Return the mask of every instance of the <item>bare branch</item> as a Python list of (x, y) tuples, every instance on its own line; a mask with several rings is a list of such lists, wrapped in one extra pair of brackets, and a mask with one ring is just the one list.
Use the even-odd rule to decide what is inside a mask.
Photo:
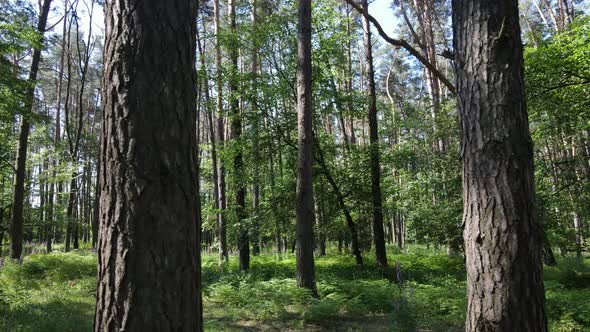
[[(431, 63), (417, 50), (411, 46), (408, 42), (402, 39), (395, 39), (388, 36), (383, 29), (377, 20), (372, 16), (368, 15), (369, 20), (376, 28), (381, 36), (389, 43), (397, 47), (401, 47), (405, 49), (427, 68), (431, 71), (433, 75), (437, 77), (449, 90), (452, 94), (456, 94), (456, 89), (454, 85), (449, 81), (443, 73), (442, 73)], [(360, 4), (357, 3), (353, 0), (344, 0), (361, 14), (362, 14), (363, 10)]]

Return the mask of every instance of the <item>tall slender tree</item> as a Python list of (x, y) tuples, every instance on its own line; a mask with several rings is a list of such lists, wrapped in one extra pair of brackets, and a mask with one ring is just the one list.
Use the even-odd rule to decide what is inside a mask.
[[(238, 62), (239, 50), (237, 45), (232, 43), (229, 54), (232, 74), (230, 75), (229, 86), (231, 117), (231, 137), (236, 145), (233, 162), (233, 175), (235, 187), (235, 210), (238, 223), (238, 239), (239, 267), (240, 271), (245, 271), (249, 270), (250, 264), (250, 256), (249, 233), (248, 228), (243, 223), (245, 216), (245, 195), (243, 155), (240, 139), (242, 134), (242, 116), (240, 108), (240, 104), (238, 86), (238, 72), (239, 74)], [(237, 41), (236, 1), (237, 0), (228, 0), (228, 12), (231, 32), (235, 41)]]
[[(20, 130), (18, 138), (18, 145), (16, 161), (16, 174), (14, 180), (14, 191), (10, 229), (11, 242), (10, 251), (10, 257), (17, 260), (21, 258), (23, 237), (23, 211), (25, 191), (26, 160), (27, 156), (28, 140), (30, 128), (30, 115), (33, 111), (35, 83), (37, 79), (37, 75), (41, 58), (42, 42), (34, 48), (28, 78), (30, 85), (26, 94), (24, 102), (24, 108), (25, 112), (21, 116), (21, 121)], [(48, 15), (50, 8), (51, 0), (44, 0), (40, 10), (39, 21), (37, 27), (37, 31), (42, 37), (46, 28)]]
[[(260, 251), (260, 236), (259, 223), (260, 187), (260, 173), (259, 164), (260, 160), (259, 145), (259, 141), (260, 119), (258, 107), (258, 87), (257, 83), (258, 65), (258, 46), (255, 44), (252, 50), (251, 61), (251, 109), (253, 121), (252, 127), (253, 133), (253, 179), (252, 204), (254, 215), (254, 224), (252, 228), (254, 234), (252, 234), (252, 247), (253, 255), (257, 255)], [(257, 34), (258, 14), (258, 8), (257, 0), (251, 0), (252, 11), (251, 14), (253, 35)]]
[(104, 118), (101, 147), (102, 163), (100, 178), (101, 189), (97, 300), (95, 319), (95, 331), (202, 331), (200, 292), (200, 235), (197, 168), (195, 70), (196, 0), (124, 0), (105, 2), (106, 31), (103, 82)]
[(371, 35), (371, 28), (368, 16), (368, 0), (362, 0), (363, 12), (364, 45), (366, 68), (368, 95), (368, 112), (370, 152), (371, 186), (373, 214), (372, 219), (373, 239), (375, 247), (376, 260), (380, 266), (387, 266), (387, 260), (385, 248), (385, 243), (383, 223), (382, 198), (381, 187), (380, 153), (379, 144), (377, 114), (375, 81), (373, 63)]
[(523, 56), (517, 0), (452, 0), (455, 58), (462, 138), (463, 169), (464, 231), (467, 277), (467, 300), (466, 331), (548, 331), (544, 307), (544, 293), (541, 255), (542, 243), (542, 229), (537, 219), (534, 206), (533, 149), (528, 123), (523, 84)]
[[(216, 100), (217, 122), (217, 139), (218, 143), (217, 147), (222, 148), (224, 143), (224, 128), (223, 105), (223, 94), (222, 65), (221, 42), (220, 13), (220, 0), (214, 0), (214, 30), (216, 38), (215, 43), (216, 84), (217, 95)], [(217, 215), (218, 227), (219, 253), (219, 258), (220, 264), (224, 262), (228, 263), (228, 253), (226, 231), (226, 222), (224, 212), (226, 208), (225, 169), (223, 158), (219, 159), (217, 184), (218, 190), (218, 211)]]
[(298, 59), (297, 82), (297, 107), (298, 129), (298, 161), (296, 223), (296, 256), (297, 282), (298, 286), (310, 289), (315, 291), (315, 271), (313, 251), (314, 245), (313, 225), (315, 221), (312, 173), (313, 154), (312, 103), (312, 59), (311, 55), (312, 9), (311, 0), (299, 0), (298, 13)]

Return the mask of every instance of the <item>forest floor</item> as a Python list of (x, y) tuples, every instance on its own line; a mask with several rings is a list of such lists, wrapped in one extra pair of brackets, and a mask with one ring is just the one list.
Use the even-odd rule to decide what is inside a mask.
[[(233, 257), (223, 273), (218, 267), (216, 254), (205, 255), (203, 259), (203, 293), (205, 328), (209, 331), (462, 331), (465, 306), (465, 273), (462, 259), (414, 247), (409, 253), (389, 255), (390, 267), (382, 271), (368, 256), (364, 267), (356, 266), (352, 257), (340, 255), (330, 255), (316, 258), (316, 275), (319, 298), (314, 298), (306, 291), (295, 287), (295, 258), (291, 255), (284, 255), (280, 260), (276, 255), (266, 254), (252, 258), (250, 274), (237, 273), (237, 263)], [(0, 271), (0, 331), (91, 331), (94, 311), (96, 280), (96, 255), (87, 249), (74, 252), (28, 255), (21, 265), (6, 263)], [(590, 331), (590, 263), (587, 258), (583, 265), (573, 260), (560, 260), (558, 266), (545, 269), (545, 283), (550, 332)], [(397, 283), (399, 262), (403, 283)]]

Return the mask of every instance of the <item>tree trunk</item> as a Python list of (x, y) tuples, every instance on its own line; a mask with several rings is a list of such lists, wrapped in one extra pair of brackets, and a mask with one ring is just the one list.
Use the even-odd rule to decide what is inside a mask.
[[(240, 111), (239, 93), (238, 88), (239, 84), (237, 75), (239, 74), (238, 61), (238, 48), (234, 44), (229, 53), (232, 74), (229, 80), (230, 107), (232, 116), (231, 123), (231, 138), (236, 146), (233, 162), (233, 178), (235, 185), (235, 210), (238, 223), (238, 245), (239, 267), (240, 271), (245, 271), (249, 270), (250, 264), (250, 254), (249, 235), (248, 228), (243, 223), (245, 219), (245, 192), (243, 162), (243, 154), (241, 146), (242, 120), (242, 115)], [(237, 40), (236, 5), (236, 0), (228, 0), (228, 12), (231, 32), (234, 39)]]
[[(66, 8), (63, 19), (62, 37), (61, 41), (62, 47), (60, 54), (59, 70), (58, 75), (58, 80), (56, 90), (56, 103), (55, 128), (53, 140), (54, 148), (58, 146), (61, 139), (61, 95), (63, 84), (64, 64), (66, 42), (66, 32), (69, 12)], [(55, 195), (55, 180), (57, 176), (58, 155), (56, 152), (52, 157), (52, 180), (50, 184), (48, 204), (49, 202), (48, 220), (46, 228), (46, 250), (48, 254), (52, 252), (53, 231), (55, 208), (59, 195)], [(64, 0), (64, 8), (68, 7), (67, 2), (69, 0)]]
[[(326, 237), (324, 228), (325, 226), (324, 216), (323, 209), (324, 207), (323, 200), (321, 200), (316, 191), (316, 197), (314, 198), (315, 210), (317, 237), (316, 247), (318, 251), (318, 256), (326, 256)], [(320, 191), (324, 188), (320, 187)]]
[[(95, 193), (93, 210), (92, 223), (92, 247), (95, 249), (98, 243), (99, 231), (100, 202), (101, 189), (100, 178), (101, 170), (102, 166), (101, 153), (98, 153), (96, 167), (97, 177), (95, 186)], [(102, 131), (101, 129), (100, 141), (102, 141)], [(103, 116), (104, 118), (104, 111)]]
[(311, 43), (312, 25), (312, 12), (311, 0), (298, 0), (298, 59), (297, 82), (297, 107), (298, 129), (298, 161), (296, 214), (297, 252), (296, 257), (297, 285), (312, 290), (315, 294), (315, 271), (313, 251), (314, 243), (313, 227), (315, 219), (314, 212), (313, 181), (312, 173), (313, 155), (313, 134), (312, 123), (313, 119), (312, 90), (312, 59), (311, 55), (312, 49)]
[(106, 29), (103, 84), (104, 116), (101, 153), (103, 162), (100, 177), (101, 191), (98, 284), (94, 331), (202, 331), (200, 292), (200, 228), (198, 204), (196, 157), (198, 150), (196, 143), (195, 68), (196, 2), (183, 0), (155, 1), (124, 0), (119, 2), (107, 1), (105, 7)]
[(362, 0), (363, 10), (363, 23), (364, 35), (365, 59), (367, 67), (366, 71), (368, 86), (368, 104), (369, 102), (368, 112), (370, 152), (371, 185), (373, 214), (372, 222), (373, 238), (375, 247), (376, 261), (382, 267), (387, 266), (383, 222), (382, 199), (380, 181), (381, 177), (380, 170), (380, 158), (377, 115), (376, 97), (372, 50), (370, 24), (368, 18), (368, 0)]
[[(252, 249), (253, 255), (258, 255), (260, 252), (260, 229), (259, 211), (260, 193), (259, 164), (260, 160), (259, 151), (259, 135), (260, 117), (258, 109), (258, 91), (257, 87), (258, 57), (258, 51), (256, 37), (253, 38), (254, 46), (252, 51), (251, 78), (251, 91), (252, 95), (251, 104), (251, 111), (253, 118), (252, 131), (253, 129), (253, 188), (252, 197), (253, 211), (254, 215), (252, 229)], [(257, 0), (251, 0), (252, 11), (251, 15), (252, 19), (252, 26), (255, 32), (257, 27)]]
[(453, 0), (453, 19), (456, 72), (462, 133), (464, 220), (464, 231), (467, 277), (467, 300), (466, 331), (548, 331), (544, 307), (544, 292), (541, 256), (542, 244), (542, 228), (537, 219), (534, 203), (533, 152), (526, 111), (523, 82), (523, 59), (517, 0), (488, 1), (484, 0)]
[(69, 252), (71, 248), (71, 244), (73, 236), (73, 227), (74, 229), (73, 223), (75, 222), (73, 213), (76, 195), (76, 180), (77, 172), (74, 171), (71, 177), (68, 198), (68, 203), (66, 211), (66, 228), (65, 251)]
[[(23, 237), (23, 213), (25, 189), (26, 159), (30, 127), (29, 114), (21, 114), (21, 123), (18, 141), (18, 145), (16, 161), (16, 172), (14, 182), (14, 189), (11, 220), (10, 223), (10, 235), (11, 239), (10, 248), (10, 257), (17, 260), (21, 258)], [(41, 55), (42, 46), (34, 47), (28, 79), (31, 85), (28, 90), (24, 103), (24, 110), (31, 113), (33, 112), (34, 96), (34, 92)], [(44, 0), (43, 4), (41, 8), (37, 31), (43, 35), (45, 31), (51, 0)]]
[[(205, 55), (205, 51), (201, 41), (201, 39), (197, 26), (197, 45), (200, 61), (201, 68), (201, 73), (200, 77), (204, 80), (201, 89), (205, 96), (206, 114), (206, 119), (209, 129), (209, 136), (211, 147), (212, 173), (213, 193), (214, 207), (217, 214), (218, 222), (221, 217), (219, 197), (218, 168), (218, 163), (216, 141), (214, 122), (213, 120), (214, 116), (209, 89), (209, 78), (207, 73), (207, 69)], [(227, 262), (227, 251), (225, 256), (220, 255), (220, 263), (224, 262), (224, 257)], [(218, 223), (218, 233), (221, 235), (220, 229), (221, 225)], [(205, 24), (203, 24), (204, 35), (206, 35)], [(224, 239), (225, 237), (225, 233), (223, 233)]]
[(330, 184), (336, 196), (338, 204), (345, 216), (345, 219), (351, 235), (352, 249), (355, 256), (356, 262), (359, 265), (363, 265), (363, 261), (361, 252), (360, 248), (359, 239), (358, 233), (356, 225), (353, 220), (352, 216), (345, 202), (344, 197), (340, 189), (330, 172), (323, 157), (323, 153), (319, 145), (317, 145), (317, 150), (319, 166), (322, 168), (322, 172), (326, 179)]
[[(214, 0), (214, 20), (216, 41), (215, 45), (217, 95), (216, 104), (218, 118), (217, 121), (217, 128), (219, 147), (223, 147), (224, 141), (224, 122), (222, 114), (223, 112), (223, 98), (222, 63), (220, 33), (220, 9), (219, 0)], [(218, 197), (219, 211), (217, 215), (218, 222), (219, 252), (219, 257), (220, 263), (224, 262), (228, 263), (228, 253), (226, 231), (226, 225), (224, 213), (226, 206), (225, 173), (225, 168), (223, 160), (221, 158), (219, 161), (218, 180)]]
[[(273, 153), (274, 155), (273, 147), (274, 141), (271, 135), (271, 143), (269, 146), (269, 170), (270, 190), (272, 199), (274, 200), (275, 186), (275, 171), (274, 160)], [(278, 256), (280, 256), (282, 252), (281, 237), (282, 232), (281, 231), (281, 226), (280, 217), (273, 214), (271, 218), (274, 220), (275, 232), (274, 237), (275, 235), (275, 240), (277, 248), (276, 251)], [(265, 117), (265, 123), (267, 129), (269, 125), (266, 123), (267, 119)]]

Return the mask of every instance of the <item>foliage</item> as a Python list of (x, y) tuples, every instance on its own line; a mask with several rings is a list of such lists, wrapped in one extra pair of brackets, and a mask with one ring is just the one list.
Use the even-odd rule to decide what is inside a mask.
[[(251, 272), (247, 274), (237, 272), (237, 261), (233, 258), (223, 272), (218, 268), (216, 255), (205, 255), (203, 259), (204, 311), (207, 330), (215, 331), (220, 330), (237, 331), (253, 327), (272, 330), (376, 330), (409, 331), (424, 329), (435, 331), (461, 331), (463, 327), (465, 303), (465, 279), (462, 258), (455, 258), (420, 247), (411, 247), (408, 254), (390, 255), (389, 259), (394, 265), (400, 262), (404, 283), (397, 283), (395, 266), (381, 271), (371, 258), (364, 268), (357, 267), (352, 256), (330, 255), (317, 258), (318, 298), (314, 298), (308, 291), (295, 286), (295, 258), (289, 255), (280, 259), (270, 254), (264, 254), (253, 258)], [(91, 331), (94, 308), (95, 274), (96, 255), (87, 251), (27, 256), (21, 265), (7, 261), (0, 272), (0, 329), (14, 331)], [(555, 332), (583, 331), (590, 328), (590, 314), (588, 280), (590, 265), (566, 260), (548, 269), (545, 278), (550, 331)]]
[(582, 17), (571, 25), (568, 30), (559, 33), (544, 41), (537, 47), (527, 47), (525, 53), (527, 99), (532, 136), (536, 146), (536, 180), (540, 214), (545, 224), (549, 243), (560, 248), (563, 254), (573, 251), (581, 252), (585, 248), (585, 243), (576, 243), (576, 238), (588, 238), (590, 228), (574, 226), (576, 216), (586, 224), (590, 215), (590, 207), (587, 203), (590, 198), (590, 167), (587, 149), (590, 130), (590, 68), (590, 18)]
[(21, 265), (11, 262), (5, 262), (0, 272), (0, 330), (9, 331), (90, 331), (92, 327), (92, 318), (95, 303), (94, 294), (96, 287), (96, 256), (88, 252), (74, 252), (69, 254), (57, 253), (47, 255), (43, 254), (27, 256)]

